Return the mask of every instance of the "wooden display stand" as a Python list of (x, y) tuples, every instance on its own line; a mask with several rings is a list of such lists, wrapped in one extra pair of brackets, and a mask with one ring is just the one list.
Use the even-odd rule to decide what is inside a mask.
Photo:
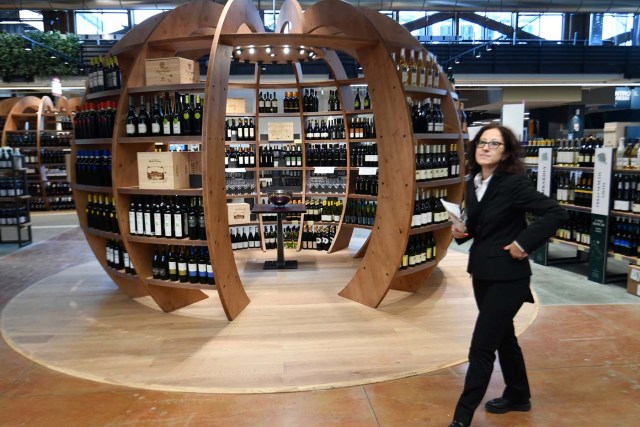
[[(125, 79), (122, 90), (87, 95), (87, 99), (118, 99), (119, 110), (112, 140), (78, 140), (81, 145), (112, 145), (113, 177), (115, 198), (120, 230), (128, 230), (127, 215), (132, 194), (201, 195), (204, 201), (207, 242), (215, 276), (217, 292), (229, 321), (237, 317), (249, 302), (238, 273), (231, 245), (226, 200), (235, 196), (226, 195), (225, 164), (225, 119), (232, 117), (252, 117), (259, 131), (261, 122), (280, 116), (300, 121), (302, 127), (309, 116), (337, 116), (346, 123), (360, 114), (376, 115), (376, 138), (311, 141), (302, 140), (303, 146), (309, 142), (350, 144), (368, 141), (377, 143), (379, 157), (378, 182), (377, 211), (373, 227), (369, 239), (358, 255), (363, 257), (360, 267), (339, 295), (376, 308), (391, 288), (413, 292), (423, 284), (444, 256), (451, 240), (450, 222), (411, 229), (411, 220), (416, 188), (448, 188), (448, 200), (460, 203), (463, 191), (463, 172), (453, 178), (415, 183), (415, 147), (419, 144), (456, 144), (458, 159), (463, 159), (463, 136), (454, 102), (455, 96), (443, 72), (435, 88), (403, 86), (390, 54), (402, 48), (428, 53), (401, 25), (379, 13), (360, 9), (336, 0), (323, 0), (303, 12), (295, 0), (285, 0), (280, 12), (275, 33), (265, 33), (258, 11), (250, 0), (231, 0), (224, 6), (204, 0), (195, 0), (169, 12), (155, 16), (135, 27), (112, 49), (111, 54), (118, 56)], [(204, 92), (204, 113), (202, 137), (125, 137), (126, 105), (131, 94), (160, 94), (166, 91)], [(172, 311), (208, 297), (201, 288), (151, 279), (151, 261), (154, 245), (166, 243), (161, 239), (127, 235), (102, 235), (88, 230), (83, 215), (87, 200), (76, 196), (82, 226), (94, 252), (104, 267), (104, 246), (108, 238), (122, 240), (136, 268), (137, 276), (109, 273), (118, 286), (131, 296), (149, 294), (164, 311)], [(202, 144), (202, 189), (152, 191), (138, 189), (137, 152), (153, 151), (156, 142)], [(258, 91), (295, 90), (302, 94), (305, 88), (335, 88), (344, 110), (331, 112), (266, 114), (258, 113)], [(283, 51), (284, 47), (313, 49), (331, 70), (334, 80), (306, 81), (298, 61), (292, 61), (294, 82), (274, 83), (262, 81), (260, 61), (273, 61), (264, 51), (266, 46)], [(196, 59), (209, 54), (209, 63), (205, 82), (179, 85), (148, 86), (145, 80), (145, 59), (175, 57)], [(427, 97), (440, 99), (445, 120), (443, 134), (414, 134), (406, 101), (408, 96), (420, 101)], [(433, 231), (436, 240), (437, 259), (400, 272), (401, 261), (410, 235)], [(230, 81), (229, 73), (233, 50), (237, 47), (256, 47), (254, 80), (248, 83)], [(232, 90), (253, 90), (255, 102), (245, 114), (228, 114), (224, 108)], [(367, 85), (374, 108), (370, 110), (350, 110), (354, 100), (350, 85)], [(343, 211), (330, 252), (346, 248), (355, 225), (344, 223)], [(366, 77), (349, 79), (338, 58), (337, 50), (350, 55), (360, 64)], [(347, 164), (347, 194), (338, 195), (344, 203), (354, 195), (350, 177), (354, 169)], [(305, 193), (308, 168), (303, 166), (302, 202), (317, 194)], [(257, 153), (261, 142), (257, 139), (241, 143), (253, 145)], [(261, 168), (259, 164), (253, 170), (257, 176)], [(174, 239), (173, 244), (188, 244)], [(259, 195), (247, 195), (259, 200)]]
[[(9, 135), (28, 134), (33, 135), (33, 144), (19, 147), (21, 151), (30, 150), (37, 152), (37, 162), (25, 165), (28, 169), (36, 171), (27, 175), (30, 182), (40, 183), (41, 193), (33, 196), (42, 200), (41, 206), (45, 210), (53, 209), (50, 203), (51, 196), (46, 193), (45, 183), (50, 178), (46, 176), (46, 167), (65, 167), (66, 163), (62, 162), (55, 164), (43, 162), (41, 155), (41, 148), (60, 151), (64, 150), (71, 151), (71, 146), (49, 146), (43, 144), (43, 136), (62, 133), (72, 133), (72, 130), (60, 130), (56, 128), (56, 123), (62, 117), (70, 119), (72, 110), (79, 103), (80, 98), (69, 99), (61, 97), (57, 109), (49, 97), (45, 96), (41, 98), (31, 96), (11, 98), (0, 104), (0, 117), (4, 117), (6, 121), (2, 134), (2, 146), (10, 146)], [(54, 178), (68, 181), (68, 175)], [(28, 122), (29, 130), (24, 130)]]

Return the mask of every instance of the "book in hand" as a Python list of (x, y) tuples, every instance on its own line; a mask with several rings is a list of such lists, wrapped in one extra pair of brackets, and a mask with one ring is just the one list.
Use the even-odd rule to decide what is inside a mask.
[(441, 202), (448, 214), (450, 219), (453, 223), (456, 228), (461, 231), (466, 231), (466, 214), (461, 211), (460, 205), (454, 203), (448, 202), (444, 199), (440, 199)]

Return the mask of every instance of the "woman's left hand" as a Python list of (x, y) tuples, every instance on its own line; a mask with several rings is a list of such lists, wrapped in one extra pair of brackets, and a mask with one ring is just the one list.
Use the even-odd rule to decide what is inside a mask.
[(514, 243), (516, 242), (512, 242), (512, 243), (504, 247), (503, 249), (509, 251), (510, 255), (515, 259), (521, 260), (527, 257), (528, 255), (527, 253), (519, 249), (519, 247)]

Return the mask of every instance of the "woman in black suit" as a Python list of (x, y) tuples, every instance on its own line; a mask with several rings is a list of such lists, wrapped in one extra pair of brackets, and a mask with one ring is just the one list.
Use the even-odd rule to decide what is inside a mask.
[[(499, 413), (531, 410), (530, 393), (524, 360), (514, 332), (513, 319), (524, 302), (534, 303), (529, 286), (531, 271), (527, 256), (546, 241), (568, 217), (567, 213), (553, 200), (538, 192), (524, 173), (525, 168), (521, 159), (522, 147), (511, 130), (499, 125), (489, 125), (482, 128), (470, 144), (468, 162), (471, 178), (467, 183), (466, 194), (467, 214), (466, 229), (452, 228), (453, 235), (459, 243), (472, 239), (467, 270), (472, 276), (474, 294), (479, 311), (469, 351), (469, 364), (463, 392), (456, 407), (451, 427), (469, 426), (476, 408), (481, 402), (490, 381), (497, 350), (506, 387), (501, 397), (488, 401), (485, 406), (488, 412)], [(528, 226), (525, 218), (527, 211), (540, 217)]]

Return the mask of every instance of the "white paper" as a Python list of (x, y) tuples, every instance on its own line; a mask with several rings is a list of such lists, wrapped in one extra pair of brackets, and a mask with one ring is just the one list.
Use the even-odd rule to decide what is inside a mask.
[(460, 209), (460, 205), (453, 203), (447, 201), (443, 199), (439, 199), (448, 213), (451, 220), (458, 229), (462, 231), (466, 230), (466, 226), (465, 223), (466, 219)]

